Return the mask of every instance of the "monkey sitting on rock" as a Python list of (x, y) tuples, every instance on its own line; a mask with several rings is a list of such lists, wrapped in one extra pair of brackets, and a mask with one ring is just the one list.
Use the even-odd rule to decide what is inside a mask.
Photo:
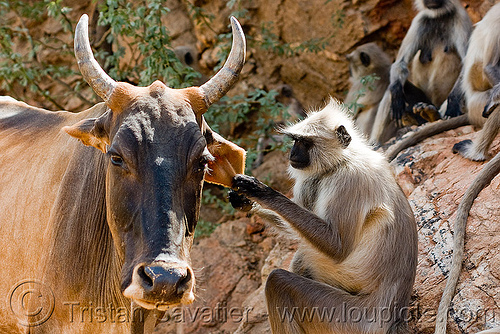
[[(373, 126), (379, 107), (380, 103), (389, 84), (389, 77), (391, 61), (388, 55), (374, 42), (361, 45), (345, 57), (349, 60), (350, 88), (344, 102), (354, 113), (355, 124), (367, 137), (371, 136)], [(408, 81), (404, 84), (404, 91), (406, 100), (405, 111), (402, 116), (401, 121), (403, 127), (415, 125), (420, 125), (426, 122), (432, 122), (440, 118), (440, 116), (430, 100), (426, 97), (425, 93)], [(398, 128), (396, 121), (392, 121), (385, 125), (383, 132), (379, 138), (379, 142), (385, 142), (397, 134)]]
[[(384, 129), (391, 119), (400, 124), (410, 97), (416, 98), (421, 102), (431, 102), (433, 107), (429, 109), (429, 103), (421, 104), (418, 108), (428, 113), (435, 107), (439, 108), (448, 97), (448, 103), (456, 104), (449, 98), (455, 98), (456, 94), (450, 94), (458, 78), (467, 49), (469, 37), (472, 30), (472, 23), (467, 13), (459, 0), (413, 0), (418, 13), (412, 21), (411, 25), (402, 43), (395, 61), (390, 70), (390, 84), (380, 104), (370, 138), (373, 143), (383, 144)], [(405, 85), (409, 81), (419, 89), (418, 95), (424, 94), (423, 98), (416, 96), (412, 91), (407, 91)], [(435, 116), (439, 116), (435, 108)]]
[[(380, 102), (389, 83), (389, 74), (391, 63), (389, 56), (375, 43), (371, 42), (360, 46), (346, 56), (349, 62), (350, 88), (344, 102), (354, 113), (354, 118), (356, 126), (368, 137), (370, 136), (377, 110)], [(367, 82), (367, 78), (371, 76), (374, 81), (371, 83)], [(388, 128), (385, 132), (391, 132), (389, 136), (393, 134)]]
[[(290, 154), (289, 173), (295, 181), (293, 201), (252, 177), (238, 174), (233, 179), (234, 193), (230, 194), (231, 203), (238, 208), (250, 209), (263, 217), (280, 230), (290, 233), (300, 241), (289, 271), (278, 269), (269, 274), (265, 290), (270, 324), (274, 334), (311, 333), (410, 333), (406, 322), (409, 301), (414, 281), (417, 262), (417, 233), (413, 213), (384, 156), (370, 148), (340, 104), (332, 100), (323, 110), (312, 113), (304, 120), (281, 131), (295, 141)], [(252, 205), (248, 199), (257, 203)]]
[(482, 161), (488, 159), (488, 151), (500, 128), (500, 111), (498, 107), (500, 103), (500, 36), (499, 32), (500, 26), (500, 4), (497, 4), (490, 9), (482, 20), (477, 23), (471, 36), (469, 48), (465, 60), (462, 87), (464, 92), (469, 120), (471, 124), (483, 128), (474, 142), (470, 140), (464, 140), (454, 145), (453, 149), (454, 153), (459, 153), (466, 158), (476, 161)]

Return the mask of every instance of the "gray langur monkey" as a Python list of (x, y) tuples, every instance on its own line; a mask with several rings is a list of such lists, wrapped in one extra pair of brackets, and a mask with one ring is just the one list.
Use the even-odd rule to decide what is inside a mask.
[[(400, 124), (404, 114), (408, 112), (408, 101), (413, 98), (425, 103), (417, 106), (417, 113), (430, 114), (442, 105), (449, 95), (455, 97), (451, 92), (461, 71), (462, 62), (466, 54), (469, 37), (472, 30), (471, 20), (459, 0), (415, 0), (415, 5), (418, 11), (402, 43), (395, 63), (391, 66), (390, 77), (390, 84), (381, 101), (370, 140), (374, 143), (380, 144), (384, 129), (391, 118)], [(424, 94), (424, 96), (405, 87), (408, 80)]]
[(465, 96), (468, 117), (471, 124), (482, 128), (478, 136), (474, 141), (464, 140), (454, 145), (453, 149), (454, 153), (459, 153), (464, 157), (474, 161), (482, 161), (488, 159), (488, 151), (500, 128), (500, 111), (497, 107), (500, 103), (500, 32), (500, 4), (496, 4), (489, 10), (481, 21), (477, 23), (470, 39), (470, 45), (465, 60), (462, 86)]
[[(389, 74), (391, 63), (391, 59), (377, 44), (372, 42), (360, 46), (346, 56), (349, 62), (350, 88), (344, 102), (354, 113), (355, 125), (368, 137), (370, 136), (378, 106), (389, 84)], [(369, 85), (366, 80), (368, 76), (375, 76), (375, 81)], [(395, 134), (396, 127), (394, 127), (394, 133), (390, 134)], [(387, 128), (385, 132), (390, 132)]]
[(295, 141), (290, 153), (289, 175), (295, 180), (294, 199), (291, 200), (252, 177), (237, 174), (233, 179), (233, 188), (237, 193), (230, 198), (234, 207), (251, 208), (249, 199), (256, 202), (251, 210), (261, 215), (273, 225), (284, 230), (299, 240), (299, 246), (291, 264), (290, 271), (276, 269), (268, 277), (265, 289), (270, 324), (274, 334), (315, 333), (410, 333), (406, 321), (409, 301), (416, 273), (417, 257), (417, 235), (415, 219), (408, 202), (383, 155), (372, 150), (339, 103), (333, 101), (321, 111), (312, 113), (304, 120), (283, 130), (284, 134)]

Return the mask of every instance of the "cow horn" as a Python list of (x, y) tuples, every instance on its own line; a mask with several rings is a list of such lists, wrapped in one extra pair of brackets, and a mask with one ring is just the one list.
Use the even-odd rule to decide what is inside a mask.
[(239, 23), (236, 18), (231, 17), (231, 21), (233, 38), (231, 50), (227, 60), (222, 69), (206, 83), (201, 86), (201, 88), (204, 93), (207, 107), (216, 102), (225, 95), (237, 80), (245, 61), (246, 53), (246, 45), (245, 36)]
[(118, 83), (108, 75), (107, 75), (95, 59), (92, 52), (88, 36), (88, 15), (84, 14), (81, 17), (76, 27), (75, 33), (74, 46), (75, 55), (81, 73), (86, 82), (90, 85), (94, 92), (102, 98), (106, 102), (108, 101)]

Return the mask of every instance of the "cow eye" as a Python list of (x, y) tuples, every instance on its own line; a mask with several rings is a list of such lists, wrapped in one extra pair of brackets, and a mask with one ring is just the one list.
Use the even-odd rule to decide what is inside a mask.
[(110, 158), (111, 162), (113, 165), (121, 167), (123, 164), (123, 159), (119, 155), (113, 154)]

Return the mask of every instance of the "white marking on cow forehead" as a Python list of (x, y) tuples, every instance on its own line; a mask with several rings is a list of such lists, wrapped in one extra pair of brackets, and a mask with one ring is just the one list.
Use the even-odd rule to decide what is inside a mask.
[(165, 158), (158, 156), (155, 160), (155, 164), (159, 166), (161, 166), (161, 165), (165, 159)]

